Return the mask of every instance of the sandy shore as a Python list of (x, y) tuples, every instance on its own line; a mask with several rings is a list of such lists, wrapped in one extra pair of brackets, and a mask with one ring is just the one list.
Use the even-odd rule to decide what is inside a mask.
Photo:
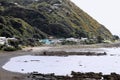
[[(21, 78), (24, 78), (21, 76), (25, 76), (23, 74), (10, 72), (3, 69), (2, 67), (5, 63), (9, 61), (9, 59), (13, 57), (22, 55), (27, 54), (29, 54), (25, 52), (25, 53), (20, 52), (22, 51), (17, 51), (15, 52), (0, 52), (0, 80), (25, 80)], [(20, 78), (22, 79), (17, 79)]]
[(24, 74), (16, 73), (7, 71), (2, 68), (3, 65), (10, 60), (10, 58), (17, 56), (27, 55), (34, 54), (34, 52), (40, 52), (44, 50), (47, 50), (51, 47), (32, 47), (34, 48), (30, 47), (28, 48), (24, 48), (24, 49), (20, 51), (10, 52), (0, 52), (0, 80), (26, 80), (24, 76), (26, 75)]

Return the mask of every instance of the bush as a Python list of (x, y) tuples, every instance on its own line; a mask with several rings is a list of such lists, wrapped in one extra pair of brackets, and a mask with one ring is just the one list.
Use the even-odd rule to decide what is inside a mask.
[(98, 36), (97, 38), (97, 42), (100, 43), (102, 43), (104, 39), (103, 38), (102, 36)]
[(2, 49), (4, 45), (0, 44), (0, 51)]
[(86, 40), (82, 43), (87, 44), (96, 44), (98, 42), (95, 40), (89, 39), (87, 40)]
[(17, 49), (17, 48), (10, 46), (6, 47), (4, 47), (3, 50), (6, 51), (16, 51)]
[(64, 41), (60, 44), (65, 45), (73, 45), (77, 44), (77, 42), (71, 41)]

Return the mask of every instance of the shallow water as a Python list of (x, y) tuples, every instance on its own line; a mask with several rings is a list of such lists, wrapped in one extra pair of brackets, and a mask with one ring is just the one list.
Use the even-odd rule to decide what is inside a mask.
[(57, 75), (70, 75), (71, 71), (82, 72), (102, 72), (104, 74), (110, 74), (111, 72), (115, 72), (119, 74), (120, 72), (120, 68), (119, 70), (120, 66), (120, 48), (101, 48), (108, 53), (107, 54), (106, 56), (80, 56), (74, 55), (65, 57), (61, 56), (34, 56), (28, 55), (15, 57), (10, 59), (11, 60), (2, 67), (6, 70), (8, 70), (14, 72), (27, 73), (35, 71), (42, 73), (55, 73)]

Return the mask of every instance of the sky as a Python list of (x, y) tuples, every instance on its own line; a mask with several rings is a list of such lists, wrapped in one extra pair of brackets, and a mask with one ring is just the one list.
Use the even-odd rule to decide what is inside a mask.
[(79, 7), (86, 12), (100, 23), (104, 25), (105, 27), (111, 31), (113, 35), (117, 35), (120, 36), (120, 0), (70, 0), (73, 2)]

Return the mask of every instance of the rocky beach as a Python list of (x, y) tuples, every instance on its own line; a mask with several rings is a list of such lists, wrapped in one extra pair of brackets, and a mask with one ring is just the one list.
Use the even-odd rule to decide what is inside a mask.
[[(89, 46), (80, 47), (78, 46), (68, 46), (70, 47), (66, 46), (60, 46), (58, 47), (34, 47), (24, 48), (23, 50), (12, 52), (0, 52), (0, 80), (32, 80), (32, 77), (31, 79), (30, 74), (26, 74), (15, 72), (11, 72), (3, 69), (2, 66), (7, 63), (10, 59), (10, 58), (19, 56), (30, 55), (38, 55), (36, 56), (41, 55), (39, 56), (44, 55), (50, 56), (54, 55), (58, 55), (59, 56), (62, 52), (62, 56), (64, 55), (63, 53), (68, 53), (72, 51), (71, 55), (80, 55), (82, 53), (83, 56), (83, 53), (87, 53), (88, 54), (89, 52), (89, 57), (90, 56), (98, 56), (98, 55), (93, 55), (94, 54), (97, 52), (100, 53), (105, 54), (107, 52), (103, 51), (100, 47), (95, 48), (95, 46), (94, 46), (90, 48), (88, 48)], [(87, 72), (89, 73), (76, 72), (75, 71), (73, 75), (73, 72), (70, 73), (74, 76), (70, 77), (72, 76), (58, 76), (60, 75), (43, 74), (39, 73), (36, 75), (41, 74), (39, 75), (40, 79), (38, 80), (77, 80), (75, 79), (80, 80), (101, 80), (104, 76), (104, 79), (102, 80), (119, 80), (120, 75), (116, 73), (112, 73), (107, 75), (105, 75), (101, 73)], [(59, 54), (56, 54), (56, 52), (58, 53), (59, 51)], [(41, 76), (45, 76), (43, 77), (41, 79)], [(32, 76), (34, 75), (31, 72)], [(97, 79), (96, 77), (97, 74)], [(100, 54), (99, 57), (100, 56), (101, 56)], [(36, 78), (35, 80), (37, 80)], [(80, 52), (81, 51), (83, 52)], [(47, 53), (44, 53), (45, 52)], [(74, 53), (76, 54), (73, 54)], [(90, 54), (93, 54), (91, 55)]]

